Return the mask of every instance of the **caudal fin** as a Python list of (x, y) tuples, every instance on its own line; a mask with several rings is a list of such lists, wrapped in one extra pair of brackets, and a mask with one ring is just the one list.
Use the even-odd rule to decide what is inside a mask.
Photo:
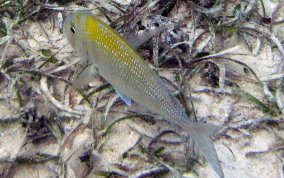
[(216, 126), (208, 124), (194, 122), (192, 123), (191, 123), (187, 131), (189, 132), (190, 136), (192, 136), (193, 139), (199, 150), (204, 154), (205, 158), (210, 164), (212, 167), (221, 178), (224, 178), (224, 176), (220, 162), (217, 156), (217, 155), (212, 139), (210, 138), (219, 128)]

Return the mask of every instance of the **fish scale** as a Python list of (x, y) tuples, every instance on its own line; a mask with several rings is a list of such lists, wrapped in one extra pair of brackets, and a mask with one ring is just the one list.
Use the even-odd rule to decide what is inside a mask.
[[(86, 19), (86, 34), (89, 41), (89, 47), (91, 50), (93, 46), (99, 46), (100, 51), (94, 50), (98, 53), (100, 53), (103, 58), (108, 60), (100, 60), (98, 66), (102, 66), (104, 67), (99, 67), (100, 75), (104, 78), (116, 88), (124, 94), (128, 96), (138, 103), (145, 106), (146, 105), (148, 109), (153, 110), (164, 117), (168, 118), (174, 117), (179, 119), (183, 119), (185, 114), (184, 110), (176, 100), (176, 99), (170, 96), (168, 91), (157, 76), (152, 74), (153, 72), (137, 53), (130, 46), (126, 46), (127, 43), (118, 35), (104, 26), (103, 22), (99, 21), (97, 27), (93, 28), (87, 28), (94, 23), (94, 20), (98, 20), (88, 16)], [(92, 52), (88, 53), (92, 55)]]
[(188, 118), (183, 107), (176, 98), (172, 96), (166, 87), (158, 76), (147, 64), (133, 48), (114, 30), (99, 19), (95, 17), (92, 13), (85, 11), (77, 11), (68, 16), (64, 23), (64, 28), (63, 30), (69, 42), (80, 57), (84, 65), (94, 65), (97, 69), (99, 74), (117, 90), (124, 95), (139, 104), (147, 108), (151, 111), (158, 114), (168, 121), (172, 124), (181, 128), (186, 131), (193, 139), (200, 150), (220, 177), (224, 177), (222, 169), (213, 143), (209, 136), (213, 135), (218, 129), (218, 127), (208, 124), (193, 122)]

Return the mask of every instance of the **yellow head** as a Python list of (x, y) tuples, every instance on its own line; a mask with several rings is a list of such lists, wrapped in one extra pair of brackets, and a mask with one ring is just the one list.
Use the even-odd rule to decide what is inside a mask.
[[(95, 18), (95, 16), (91, 13), (87, 11), (76, 11), (72, 13), (64, 20), (63, 27), (63, 31), (68, 41), (75, 50), (79, 55), (80, 57), (84, 59), (84, 57), (87, 53), (88, 47), (87, 41), (89, 40), (88, 37), (89, 29), (87, 28), (93, 28), (98, 25), (97, 24), (96, 20), (100, 21), (99, 19)], [(88, 18), (92, 18), (94, 21), (91, 26), (87, 26), (86, 23)]]
[[(98, 50), (104, 51), (105, 53), (117, 55), (113, 58), (124, 60), (125, 63), (129, 57), (128, 62), (132, 63), (131, 58), (140, 58), (137, 60), (142, 60), (134, 49), (130, 46), (127, 43), (116, 31), (96, 17), (95, 15), (87, 11), (77, 11), (72, 13), (68, 16), (64, 22), (63, 30), (66, 37), (71, 45), (75, 50), (78, 54), (82, 60), (83, 65), (86, 61), (90, 61), (90, 54), (92, 63), (96, 63), (95, 60), (100, 60), (100, 57), (95, 58), (94, 55), (100, 55)], [(102, 58), (106, 61), (107, 59)]]
[(79, 55), (83, 59), (87, 57), (86, 54), (91, 52), (87, 50), (91, 50), (96, 47), (102, 49), (105, 47), (107, 47), (113, 51), (124, 53), (119, 49), (123, 46), (130, 48), (125, 40), (113, 29), (99, 19), (93, 14), (87, 11), (77, 11), (72, 13), (65, 19), (63, 27), (63, 31), (66, 37), (71, 45)]
[(72, 13), (64, 20), (63, 27), (63, 31), (67, 39), (71, 45), (75, 50), (81, 57), (85, 55), (87, 51), (86, 36), (86, 28), (85, 24), (87, 16), (93, 15), (90, 12), (86, 11), (77, 11)]

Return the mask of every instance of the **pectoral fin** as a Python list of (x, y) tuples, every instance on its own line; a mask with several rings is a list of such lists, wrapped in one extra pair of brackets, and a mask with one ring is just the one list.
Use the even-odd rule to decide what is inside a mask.
[(115, 89), (116, 92), (119, 96), (128, 106), (132, 106), (132, 102), (130, 98), (120, 92), (119, 90)]
[(84, 87), (86, 85), (92, 82), (93, 80), (94, 82), (94, 79), (97, 73), (98, 73), (98, 69), (96, 68), (94, 64), (90, 64), (83, 68), (82, 69), (76, 77), (73, 82), (73, 86), (74, 86), (79, 89)]

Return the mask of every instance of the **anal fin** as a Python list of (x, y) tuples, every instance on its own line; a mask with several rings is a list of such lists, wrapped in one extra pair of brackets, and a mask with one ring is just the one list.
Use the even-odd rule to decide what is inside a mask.
[(128, 106), (132, 106), (132, 102), (130, 98), (120, 92), (119, 90), (115, 89), (116, 92), (119, 96)]

